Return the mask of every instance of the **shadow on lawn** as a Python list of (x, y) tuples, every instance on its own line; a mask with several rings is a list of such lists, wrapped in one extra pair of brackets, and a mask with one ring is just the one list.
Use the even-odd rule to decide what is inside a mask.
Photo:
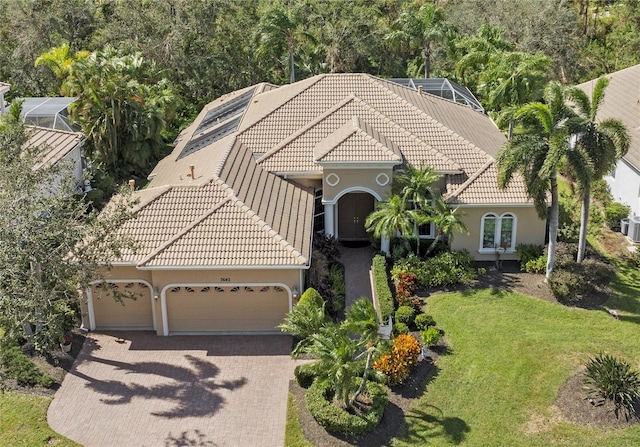
[[(123, 377), (130, 375), (141, 374), (139, 377), (145, 384), (132, 381), (108, 380), (99, 380), (76, 371), (71, 372), (87, 381), (86, 387), (106, 396), (101, 402), (108, 405), (121, 405), (129, 403), (135, 398), (172, 402), (174, 407), (166, 411), (151, 412), (152, 415), (167, 418), (197, 417), (214, 415), (224, 403), (224, 399), (219, 393), (220, 389), (233, 390), (244, 386), (248, 380), (244, 377), (231, 381), (223, 381), (216, 383), (216, 376), (220, 375), (220, 370), (214, 363), (189, 355), (184, 356), (191, 367), (154, 362), (127, 363), (88, 355), (85, 360), (106, 364), (121, 372)], [(152, 385), (148, 381), (157, 381), (158, 375), (163, 382)]]
[(406, 418), (411, 420), (411, 427), (404, 437), (404, 440), (415, 445), (423, 445), (436, 436), (445, 436), (449, 442), (455, 445), (461, 444), (470, 430), (470, 428), (464, 420), (456, 417), (444, 417), (442, 410), (432, 405), (428, 405), (423, 408), (433, 411), (428, 411), (413, 409), (406, 414)]

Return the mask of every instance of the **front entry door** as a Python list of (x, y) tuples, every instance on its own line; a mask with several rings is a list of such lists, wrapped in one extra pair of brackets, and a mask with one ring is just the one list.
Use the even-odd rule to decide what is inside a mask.
[(365, 240), (369, 240), (370, 236), (366, 231), (364, 226), (366, 218), (374, 209), (374, 205), (375, 201), (374, 197), (367, 193), (349, 193), (339, 199), (338, 204), (338, 235), (340, 240), (352, 241)]

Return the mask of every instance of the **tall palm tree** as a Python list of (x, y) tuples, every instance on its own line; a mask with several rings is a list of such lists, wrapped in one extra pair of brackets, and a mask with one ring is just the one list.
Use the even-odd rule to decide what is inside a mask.
[(468, 229), (464, 223), (460, 218), (463, 215), (459, 211), (459, 207), (451, 208), (442, 197), (437, 197), (434, 202), (432, 221), (436, 227), (437, 232), (436, 237), (428, 248), (426, 255), (430, 254), (436, 247), (438, 242), (442, 240), (446, 237), (447, 243), (450, 245), (455, 232), (463, 233), (464, 232), (468, 233)]
[(554, 268), (558, 228), (559, 209), (557, 176), (560, 167), (566, 163), (581, 177), (588, 177), (590, 173), (589, 164), (581, 152), (569, 150), (569, 135), (568, 124), (576, 115), (566, 104), (564, 90), (560, 84), (553, 82), (547, 85), (544, 92), (544, 103), (535, 102), (525, 105), (518, 110), (515, 116), (521, 127), (516, 135), (504, 145), (497, 157), (498, 174), (498, 186), (505, 189), (517, 171), (522, 175), (528, 194), (533, 200), (540, 218), (547, 217), (547, 193), (551, 194), (551, 206), (548, 213), (549, 223), (549, 244), (546, 271), (547, 280)]
[(405, 203), (411, 203), (412, 209), (420, 213), (421, 224), (415, 223), (415, 235), (417, 239), (416, 250), (416, 255), (420, 254), (419, 226), (427, 223), (434, 212), (432, 202), (438, 195), (433, 187), (442, 177), (429, 167), (422, 167), (416, 168), (409, 164), (406, 172), (396, 177), (394, 180), (393, 190), (400, 196)]
[(412, 209), (407, 208), (407, 203), (400, 195), (394, 195), (386, 202), (378, 202), (376, 210), (369, 214), (365, 222), (365, 227), (367, 231), (373, 233), (374, 237), (391, 239), (399, 233), (406, 239), (419, 238), (418, 232), (417, 228), (427, 222), (429, 218), (422, 210)]
[(420, 47), (424, 62), (424, 77), (429, 79), (430, 71), (432, 50), (433, 44), (444, 39), (446, 35), (446, 28), (444, 24), (444, 17), (443, 10), (432, 3), (425, 3), (417, 11), (415, 4), (407, 2), (404, 9), (393, 23), (394, 30), (385, 37), (391, 40), (402, 40), (417, 43)]
[(302, 23), (302, 16), (296, 8), (292, 8), (291, 5), (284, 6), (274, 5), (261, 17), (257, 30), (258, 40), (259, 44), (257, 50), (258, 54), (266, 54), (270, 52), (279, 51), (282, 47), (286, 48), (288, 55), (290, 84), (295, 82), (295, 67), (294, 56), (296, 39), (312, 39), (311, 35), (303, 30)]
[(574, 103), (581, 120), (574, 131), (577, 136), (576, 148), (582, 151), (593, 167), (592, 178), (583, 179), (580, 185), (582, 201), (577, 262), (581, 262), (584, 260), (586, 245), (586, 235), (589, 216), (591, 181), (600, 179), (614, 167), (618, 160), (627, 153), (630, 143), (630, 135), (625, 125), (618, 119), (597, 120), (598, 111), (604, 100), (606, 87), (610, 83), (606, 77), (600, 77), (594, 87), (591, 101), (585, 92), (576, 87), (568, 88), (567, 97)]
[(69, 93), (65, 87), (65, 79), (70, 75), (73, 62), (79, 60), (89, 57), (91, 53), (87, 51), (80, 51), (72, 54), (69, 45), (66, 43), (60, 46), (52, 48), (35, 59), (35, 66), (37, 67), (43, 65), (47, 67), (53, 72), (56, 77), (62, 81), (60, 92), (64, 95)]

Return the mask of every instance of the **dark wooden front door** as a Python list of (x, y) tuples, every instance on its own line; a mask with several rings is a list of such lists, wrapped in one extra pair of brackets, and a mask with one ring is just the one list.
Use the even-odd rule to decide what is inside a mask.
[(363, 240), (369, 240), (370, 236), (366, 231), (364, 226), (366, 218), (374, 209), (375, 198), (367, 193), (349, 193), (339, 199), (338, 204), (338, 236), (340, 240), (354, 241)]

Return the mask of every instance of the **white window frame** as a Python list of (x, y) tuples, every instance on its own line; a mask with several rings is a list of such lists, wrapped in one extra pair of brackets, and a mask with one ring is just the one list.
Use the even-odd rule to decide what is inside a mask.
[[(511, 212), (505, 212), (501, 214), (494, 212), (487, 212), (482, 216), (481, 221), (479, 249), (480, 253), (492, 254), (497, 252), (512, 253), (516, 252), (517, 217), (515, 213)], [(511, 242), (510, 246), (505, 248), (499, 247), (483, 247), (485, 221), (487, 217), (495, 218), (494, 243), (501, 240), (502, 228), (502, 220), (507, 217), (511, 218), (513, 222), (512, 227)]]

